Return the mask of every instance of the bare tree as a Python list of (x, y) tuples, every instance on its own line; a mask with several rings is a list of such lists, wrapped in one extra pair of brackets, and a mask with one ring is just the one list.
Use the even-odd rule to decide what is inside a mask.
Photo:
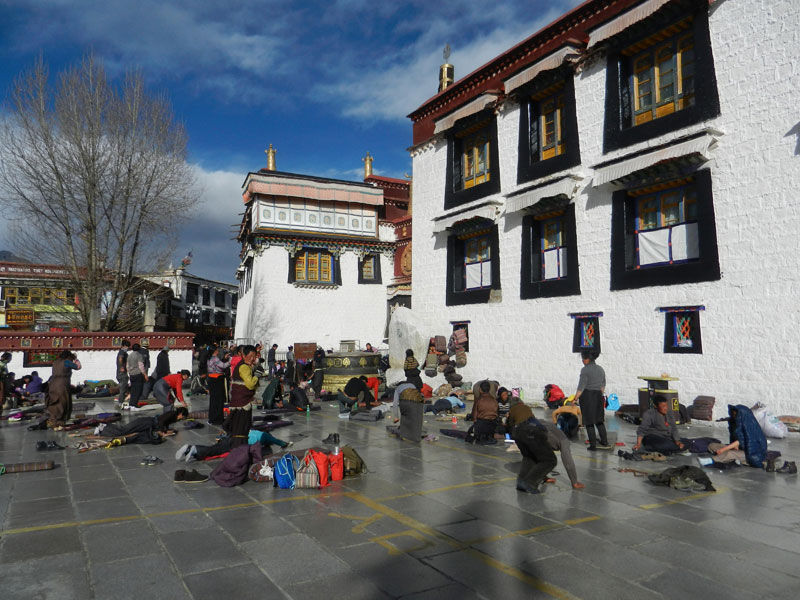
[[(183, 126), (177, 122), (166, 98), (149, 94), (139, 72), (129, 72), (119, 87), (108, 82), (103, 67), (90, 53), (81, 63), (60, 74), (56, 85), (51, 84), (48, 70), (42, 59), (28, 72), (17, 78), (11, 92), (0, 139), (0, 191), (7, 209), (3, 216), (12, 220), (19, 252), (42, 262), (62, 264), (70, 270), (79, 301), (80, 325), (85, 329), (118, 330), (133, 312), (141, 294), (141, 283), (134, 275), (140, 271), (154, 272), (163, 267), (173, 247), (177, 226), (188, 217), (197, 200), (193, 170), (187, 162), (187, 138)], [(105, 314), (100, 326), (100, 306)]]

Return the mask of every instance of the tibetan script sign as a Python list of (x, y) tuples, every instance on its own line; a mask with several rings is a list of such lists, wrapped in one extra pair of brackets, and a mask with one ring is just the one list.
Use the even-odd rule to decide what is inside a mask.
[(6, 309), (6, 324), (10, 326), (24, 326), (33, 325), (35, 320), (35, 311), (28, 309)]

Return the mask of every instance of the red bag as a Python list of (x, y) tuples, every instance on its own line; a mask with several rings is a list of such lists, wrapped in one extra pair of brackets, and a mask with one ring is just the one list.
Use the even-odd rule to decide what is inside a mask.
[(310, 450), (312, 456), (318, 468), (320, 484), (320, 489), (330, 485), (329, 480), (329, 456), (323, 452), (314, 450)]
[(341, 452), (338, 454), (330, 454), (328, 458), (330, 466), (331, 481), (341, 481), (344, 477), (344, 458)]

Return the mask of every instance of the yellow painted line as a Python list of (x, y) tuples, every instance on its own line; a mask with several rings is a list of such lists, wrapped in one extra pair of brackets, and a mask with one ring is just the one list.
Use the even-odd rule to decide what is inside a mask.
[(445, 543), (456, 549), (461, 550), (491, 567), (525, 583), (537, 590), (559, 600), (576, 600), (575, 596), (560, 588), (528, 574), (517, 568), (504, 563), (468, 546), (463, 542), (459, 541), (420, 522), (402, 513), (359, 494), (354, 493), (349, 496), (363, 504), (430, 538)]
[(638, 509), (648, 510), (688, 501), (717, 495), (728, 492), (730, 488), (723, 487), (714, 492), (704, 492), (658, 503), (650, 504), (644, 504), (639, 506)]
[(592, 516), (576, 519), (568, 520), (564, 521), (565, 524), (571, 526), (583, 523), (595, 521), (602, 518), (599, 516)]
[[(244, 503), (214, 507), (191, 508), (138, 515), (134, 515), (70, 522), (11, 529), (0, 531), (0, 536), (51, 530), (74, 527), (122, 522), (160, 517), (227, 510), (246, 507), (250, 507), (317, 498), (319, 496), (307, 494), (309, 495), (296, 496)], [(330, 496), (347, 496), (347, 492), (339, 494), (326, 494)]]
[(383, 513), (375, 513), (368, 517), (353, 515), (342, 514), (334, 512), (329, 512), (328, 516), (337, 518), (341, 518), (353, 521), (361, 521), (351, 529), (352, 533), (359, 534), (364, 532), (367, 526), (384, 517)]

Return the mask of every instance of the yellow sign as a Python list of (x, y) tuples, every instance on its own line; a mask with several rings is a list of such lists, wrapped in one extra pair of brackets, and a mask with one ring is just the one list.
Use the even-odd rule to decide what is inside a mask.
[(6, 318), (6, 324), (10, 326), (22, 326), (33, 325), (35, 320), (35, 314), (34, 310), (24, 309), (7, 309), (5, 314)]

